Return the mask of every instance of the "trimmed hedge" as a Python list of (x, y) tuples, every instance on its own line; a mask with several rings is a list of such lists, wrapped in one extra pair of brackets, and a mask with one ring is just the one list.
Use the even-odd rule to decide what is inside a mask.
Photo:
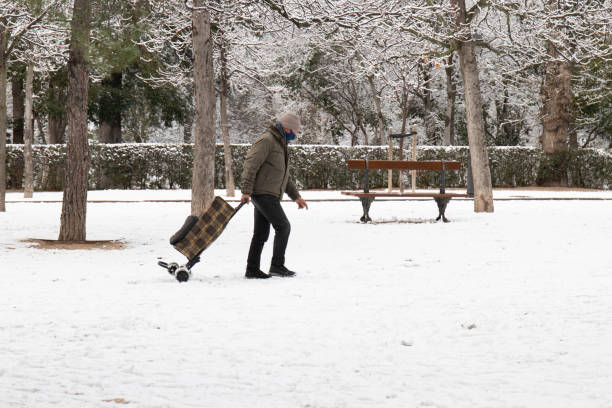
[[(189, 144), (90, 144), (91, 164), (89, 179), (90, 189), (145, 189), (190, 188), (193, 145)], [(386, 159), (388, 155), (387, 147), (374, 146), (293, 145), (289, 147), (291, 159), (291, 172), (298, 186), (303, 189), (359, 189), (363, 175), (363, 171), (349, 171), (346, 167), (346, 160), (363, 158), (376, 159)], [(548, 160), (539, 149), (527, 147), (490, 147), (489, 155), (493, 187), (526, 186), (536, 185), (539, 167)], [(589, 149), (580, 149), (568, 152), (568, 177), (572, 186), (591, 188), (610, 189), (612, 174), (612, 155), (601, 150)], [(35, 190), (62, 190), (64, 173), (65, 145), (34, 145), (33, 158), (35, 165)], [(456, 160), (462, 162), (464, 171), (448, 173), (447, 178), (447, 187), (466, 187), (468, 146), (454, 147), (437, 147), (426, 146), (418, 148), (417, 160)], [(21, 188), (23, 175), (23, 145), (7, 145), (7, 188)], [(232, 145), (232, 151), (236, 184), (240, 186), (240, 178), (244, 158), (250, 145)], [(417, 172), (417, 183), (418, 187), (439, 186), (439, 174), (435, 172)], [(224, 188), (223, 171), (223, 145), (217, 145), (215, 184), (217, 188)], [(369, 180), (372, 187), (386, 187), (386, 171), (373, 171)], [(394, 182), (397, 186), (397, 172), (394, 172)], [(396, 147), (395, 158), (400, 153)], [(404, 157), (411, 157), (407, 151)]]

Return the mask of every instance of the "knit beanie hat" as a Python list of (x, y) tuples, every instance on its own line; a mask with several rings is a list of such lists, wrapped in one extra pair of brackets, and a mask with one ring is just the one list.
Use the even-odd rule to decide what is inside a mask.
[(278, 119), (278, 121), (284, 128), (291, 129), (296, 133), (300, 131), (301, 125), (300, 119), (297, 115), (290, 113), (286, 112), (281, 115)]

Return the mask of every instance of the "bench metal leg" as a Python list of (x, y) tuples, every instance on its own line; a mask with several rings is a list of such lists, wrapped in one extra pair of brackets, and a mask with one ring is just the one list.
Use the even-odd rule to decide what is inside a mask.
[(374, 201), (375, 197), (360, 197), (363, 209), (363, 215), (360, 219), (361, 222), (365, 223), (370, 222), (372, 221), (370, 217), (369, 216), (369, 211), (371, 203)]
[(449, 221), (445, 216), (445, 211), (448, 203), (451, 199), (451, 197), (445, 198), (437, 197), (433, 197), (436, 202), (438, 206), (439, 211), (439, 215), (436, 219), (436, 221), (438, 221), (442, 218), (443, 222), (449, 222)]

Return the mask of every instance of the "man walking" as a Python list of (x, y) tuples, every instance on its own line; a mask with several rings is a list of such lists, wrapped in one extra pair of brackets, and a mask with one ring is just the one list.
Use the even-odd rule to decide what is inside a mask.
[[(245, 277), (251, 279), (265, 279), (271, 276), (292, 277), (295, 273), (285, 267), (285, 253), (290, 232), (290, 224), (283, 210), (280, 202), (285, 191), (297, 204), (299, 209), (308, 208), (306, 201), (301, 197), (289, 174), (289, 166), (287, 144), (294, 139), (301, 126), (299, 117), (291, 113), (284, 113), (278, 119), (268, 130), (253, 143), (246, 157), (242, 174), (242, 201), (253, 202), (254, 206), (254, 230), (247, 261)], [(260, 270), (261, 253), (270, 233), (270, 224), (275, 230), (273, 253), (269, 275)]]

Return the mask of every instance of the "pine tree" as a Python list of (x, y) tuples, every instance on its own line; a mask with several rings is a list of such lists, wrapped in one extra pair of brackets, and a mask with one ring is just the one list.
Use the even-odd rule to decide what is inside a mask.
[(88, 123), (87, 113), (89, 68), (88, 61), (89, 40), (91, 17), (91, 7), (90, 0), (74, 0), (74, 9), (71, 24), (70, 55), (68, 65), (68, 94), (67, 113), (68, 135), (63, 199), (59, 240), (64, 241), (84, 241), (86, 237), (86, 220), (88, 177), (88, 173), (90, 162), (87, 133)]

